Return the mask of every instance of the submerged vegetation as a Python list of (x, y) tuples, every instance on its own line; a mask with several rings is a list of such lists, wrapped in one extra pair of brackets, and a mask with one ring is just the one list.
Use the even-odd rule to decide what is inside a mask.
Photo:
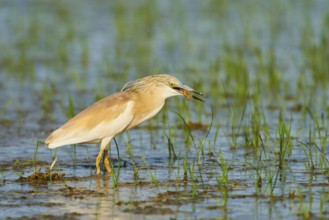
[[(146, 0), (126, 2), (122, 1), (0, 1), (0, 52), (0, 144), (0, 210), (4, 217), (17, 218), (25, 216), (38, 217), (45, 215), (76, 218), (87, 215), (96, 218), (114, 216), (157, 215), (163, 218), (181, 218), (228, 219), (241, 217), (256, 218), (315, 218), (328, 219), (329, 153), (328, 145), (329, 100), (329, 1), (267, 1), (255, 0), (251, 2), (217, 1), (156, 1)], [(170, 73), (208, 96), (206, 103), (189, 102), (179, 98), (170, 99), (163, 110), (150, 121), (116, 138), (110, 148), (112, 175), (93, 176), (94, 164), (93, 159), (99, 148), (92, 145), (75, 145), (50, 151), (40, 144), (49, 132), (90, 104), (121, 89), (126, 82), (143, 76), (160, 72)], [(59, 158), (53, 172), (42, 173), (39, 169), (48, 167), (55, 157)], [(61, 203), (52, 203), (45, 195), (55, 196)], [(11, 213), (12, 209), (20, 209), (21, 215)], [(56, 212), (48, 208), (56, 206)], [(37, 210), (26, 207), (42, 207)]]

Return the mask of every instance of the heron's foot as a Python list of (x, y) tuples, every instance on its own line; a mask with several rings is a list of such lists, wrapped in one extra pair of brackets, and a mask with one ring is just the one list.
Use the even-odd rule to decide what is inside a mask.
[(96, 175), (100, 175), (100, 167), (98, 166), (96, 166)]

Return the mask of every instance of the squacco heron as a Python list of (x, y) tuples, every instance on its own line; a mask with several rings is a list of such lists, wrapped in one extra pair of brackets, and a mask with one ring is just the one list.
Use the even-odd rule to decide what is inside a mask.
[(72, 118), (63, 125), (49, 135), (45, 142), (48, 148), (56, 148), (64, 145), (84, 143), (100, 143), (100, 150), (96, 159), (96, 174), (100, 175), (100, 162), (104, 154), (103, 162), (108, 174), (112, 172), (109, 164), (108, 151), (109, 145), (112, 139), (118, 135), (142, 123), (151, 118), (159, 112), (165, 104), (165, 100), (169, 97), (183, 95), (189, 100), (191, 97), (201, 101), (202, 94), (183, 84), (177, 79), (171, 75), (163, 74), (158, 75), (153, 75), (140, 79), (125, 84), (121, 91), (100, 100), (87, 108)]

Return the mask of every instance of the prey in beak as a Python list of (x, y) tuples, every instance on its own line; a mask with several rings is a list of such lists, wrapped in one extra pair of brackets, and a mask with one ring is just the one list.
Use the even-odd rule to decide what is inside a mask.
[(185, 96), (187, 100), (190, 100), (192, 98), (198, 100), (202, 102), (204, 102), (205, 101), (201, 98), (206, 98), (206, 96), (200, 92), (197, 91), (185, 85), (181, 85), (179, 86), (175, 86), (172, 88), (178, 91), (183, 95)]

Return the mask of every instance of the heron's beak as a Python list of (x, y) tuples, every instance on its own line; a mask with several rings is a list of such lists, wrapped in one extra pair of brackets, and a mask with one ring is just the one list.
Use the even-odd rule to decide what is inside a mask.
[(207, 97), (203, 94), (185, 85), (178, 85), (180, 86), (176, 86), (172, 88), (176, 90), (186, 97), (186, 99), (190, 100), (192, 98), (198, 100), (202, 102), (204, 102), (205, 101), (201, 98), (205, 98)]

